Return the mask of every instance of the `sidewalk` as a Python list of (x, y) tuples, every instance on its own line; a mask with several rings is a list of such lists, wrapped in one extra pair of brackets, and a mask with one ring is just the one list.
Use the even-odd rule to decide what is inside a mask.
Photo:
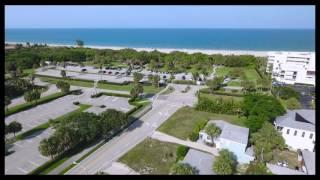
[(218, 151), (216, 148), (212, 147), (206, 145), (201, 143), (188, 141), (182, 140), (172, 136), (166, 134), (158, 131), (155, 131), (151, 136), (151, 138), (156, 139), (162, 141), (174, 143), (190, 147), (191, 148), (206, 152), (207, 152), (215, 156), (219, 156)]
[(138, 173), (126, 165), (122, 163), (116, 162), (114, 162), (111, 164), (112, 165), (103, 171), (111, 175), (139, 175), (139, 173)]

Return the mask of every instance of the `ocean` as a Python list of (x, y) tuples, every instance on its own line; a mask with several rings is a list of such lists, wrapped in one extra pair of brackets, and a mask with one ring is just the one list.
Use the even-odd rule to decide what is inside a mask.
[(5, 29), (5, 42), (21, 42), (40, 43), (55, 44), (74, 45), (77, 39), (83, 40), (85, 45), (96, 46), (110, 46), (134, 48), (164, 48), (187, 49), (220, 50), (239, 50), (262, 51), (315, 51), (315, 30), (307, 29), (300, 30), (296, 29)]

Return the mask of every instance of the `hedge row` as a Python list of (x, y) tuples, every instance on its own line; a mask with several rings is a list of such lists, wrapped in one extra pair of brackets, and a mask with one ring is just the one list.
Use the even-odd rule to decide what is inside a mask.
[(184, 159), (184, 158), (188, 152), (189, 148), (189, 147), (181, 145), (179, 145), (176, 152), (176, 162), (177, 162)]
[(36, 77), (42, 77), (55, 79), (68, 80), (81, 81), (85, 82), (89, 82), (94, 83), (94, 81), (93, 80), (81, 79), (77, 79), (71, 78), (67, 77), (69, 78), (58, 77), (43, 75), (35, 74)]
[(202, 121), (198, 121), (196, 124), (196, 125), (191, 133), (190, 132), (189, 139), (194, 142), (198, 140), (199, 136), (199, 132), (204, 128), (208, 121), (209, 120), (200, 120)]
[(127, 85), (131, 83), (129, 81), (125, 81), (121, 83), (112, 82), (104, 80), (100, 80), (99, 83), (104, 84), (117, 85)]
[(228, 96), (243, 97), (244, 97), (244, 94), (238, 94), (225, 92), (221, 92), (215, 91), (211, 92), (211, 90), (207, 88), (203, 89), (198, 90), (202, 93), (209, 94), (223, 95)]
[(171, 83), (180, 84), (184, 84), (195, 85), (196, 83), (194, 81), (190, 80), (175, 80)]

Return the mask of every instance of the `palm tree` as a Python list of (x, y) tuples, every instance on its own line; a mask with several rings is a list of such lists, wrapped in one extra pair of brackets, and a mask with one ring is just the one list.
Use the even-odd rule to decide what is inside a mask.
[(214, 143), (213, 140), (213, 139), (221, 134), (221, 129), (214, 124), (215, 123), (211, 123), (207, 125), (205, 129), (205, 132), (211, 137), (212, 143)]

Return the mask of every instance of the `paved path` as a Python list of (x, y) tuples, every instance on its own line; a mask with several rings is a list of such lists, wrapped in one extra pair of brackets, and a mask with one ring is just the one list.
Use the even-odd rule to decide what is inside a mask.
[(181, 90), (185, 89), (186, 85), (180, 85), (172, 84), (176, 90), (176, 91), (166, 96), (160, 95), (154, 100), (152, 109), (138, 120), (133, 123), (129, 128), (116, 137), (115, 137), (77, 165), (65, 174), (94, 174), (99, 171), (103, 171), (111, 166), (113, 162), (114, 162), (136, 145), (141, 142), (147, 137), (152, 135), (155, 130), (175, 112), (180, 108), (185, 105), (191, 105), (195, 103), (197, 99), (194, 95), (199, 88), (199, 86), (191, 86), (191, 90), (186, 93), (181, 93)]
[(126, 165), (122, 163), (118, 162), (113, 162), (110, 167), (103, 171), (105, 172), (112, 175), (139, 175), (139, 173), (138, 173)]
[(211, 154), (215, 156), (218, 156), (218, 151), (216, 148), (208, 146), (204, 144), (197, 142), (188, 141), (182, 140), (180, 139), (166, 134), (158, 131), (155, 131), (151, 136), (151, 138), (156, 139), (162, 141), (179, 144), (182, 145), (187, 146), (191, 148), (199, 150), (210, 153)]

